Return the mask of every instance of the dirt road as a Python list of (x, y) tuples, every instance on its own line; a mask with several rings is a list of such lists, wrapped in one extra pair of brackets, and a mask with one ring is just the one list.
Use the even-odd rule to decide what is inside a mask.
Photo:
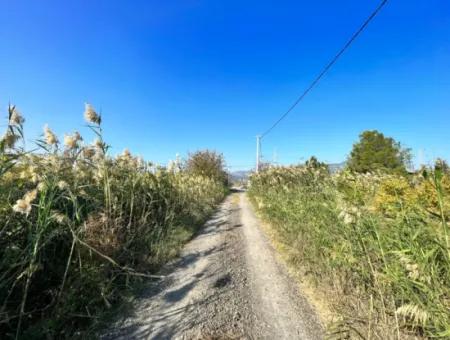
[(152, 287), (137, 301), (133, 315), (117, 323), (103, 338), (108, 339), (313, 339), (322, 339), (322, 329), (314, 312), (298, 291), (297, 286), (288, 275), (283, 265), (279, 263), (269, 242), (259, 227), (259, 223), (244, 193), (240, 192), (229, 195), (218, 211), (195, 238), (185, 247), (179, 259), (167, 265), (161, 273), (164, 277), (159, 283)]

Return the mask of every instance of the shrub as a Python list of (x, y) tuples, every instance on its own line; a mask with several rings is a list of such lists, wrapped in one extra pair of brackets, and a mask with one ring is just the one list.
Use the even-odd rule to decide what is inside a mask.
[(190, 173), (196, 175), (204, 176), (223, 183), (226, 185), (228, 177), (225, 168), (225, 164), (223, 155), (211, 150), (202, 150), (190, 154), (186, 163), (186, 170)]

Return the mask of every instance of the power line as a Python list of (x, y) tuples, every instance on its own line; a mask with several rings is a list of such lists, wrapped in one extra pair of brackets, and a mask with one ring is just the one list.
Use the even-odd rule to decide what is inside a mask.
[(378, 6), (365, 21), (341, 49), (334, 57), (324, 68), (313, 81), (298, 98), (293, 104), (273, 125), (262, 134), (260, 138), (262, 138), (270, 132), (294, 109), (297, 105), (316, 85), (320, 80), (327, 72), (336, 62), (339, 58), (350, 46), (356, 39), (360, 34), (368, 25), (373, 18), (380, 12), (383, 7), (387, 2), (387, 0), (383, 0)]

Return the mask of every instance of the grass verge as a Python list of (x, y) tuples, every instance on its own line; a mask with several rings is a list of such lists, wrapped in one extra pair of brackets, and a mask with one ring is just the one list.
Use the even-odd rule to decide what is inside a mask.
[(269, 169), (253, 176), (250, 181), (249, 197), (264, 220), (268, 221), (289, 264), (298, 274), (325, 296), (332, 314), (332, 319), (328, 326), (330, 338), (393, 338), (440, 337), (444, 338), (450, 336), (450, 285), (448, 235), (447, 231), (450, 215), (450, 184), (449, 175), (439, 169), (429, 169), (422, 173), (406, 177), (394, 175), (374, 174), (359, 175), (345, 172), (331, 176), (325, 167), (291, 167)]

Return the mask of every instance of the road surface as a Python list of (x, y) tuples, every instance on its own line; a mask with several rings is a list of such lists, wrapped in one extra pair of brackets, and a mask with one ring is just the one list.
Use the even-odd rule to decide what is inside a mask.
[(259, 223), (243, 191), (231, 195), (222, 203), (217, 212), (193, 240), (186, 245), (179, 258), (163, 268), (161, 273), (165, 277), (152, 286), (137, 300), (132, 314), (118, 321), (102, 338), (107, 339), (289, 339), (323, 339), (323, 330), (314, 311), (298, 290), (298, 287), (288, 274), (284, 266), (279, 262), (269, 241), (259, 227)]

